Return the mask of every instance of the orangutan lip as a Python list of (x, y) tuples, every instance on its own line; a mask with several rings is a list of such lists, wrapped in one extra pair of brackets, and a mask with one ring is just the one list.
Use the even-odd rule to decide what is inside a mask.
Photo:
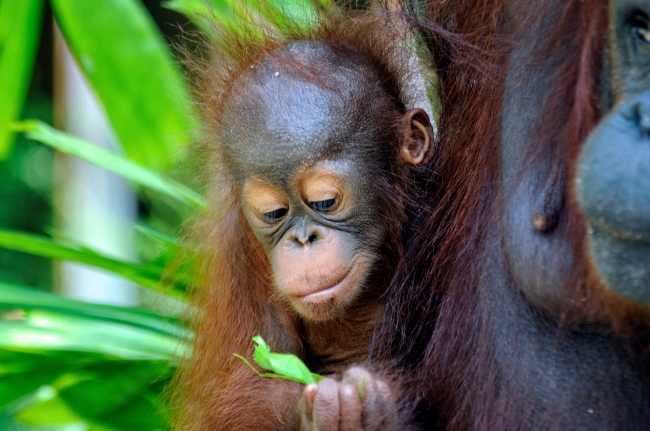
[(342, 277), (341, 279), (329, 286), (318, 290), (314, 292), (307, 293), (303, 295), (297, 295), (296, 297), (302, 300), (318, 300), (322, 296), (329, 296), (329, 294), (336, 292), (347, 278), (352, 271), (355, 266), (356, 261), (353, 263)]

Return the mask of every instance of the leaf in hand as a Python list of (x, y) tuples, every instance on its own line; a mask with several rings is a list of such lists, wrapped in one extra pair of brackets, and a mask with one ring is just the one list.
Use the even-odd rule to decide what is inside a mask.
[(273, 373), (259, 373), (245, 358), (240, 355), (235, 354), (235, 356), (241, 359), (245, 362), (259, 375), (265, 377), (280, 378), (295, 381), (304, 384), (314, 384), (320, 381), (323, 377), (317, 374), (311, 373), (304, 363), (296, 355), (271, 352), (269, 346), (259, 335), (252, 338), (256, 345), (253, 357), (256, 363), (262, 368)]

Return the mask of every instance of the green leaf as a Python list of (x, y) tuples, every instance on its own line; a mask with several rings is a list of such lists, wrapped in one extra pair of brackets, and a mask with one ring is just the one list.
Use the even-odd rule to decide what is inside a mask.
[(209, 31), (208, 20), (211, 15), (216, 15), (223, 18), (235, 18), (231, 5), (232, 0), (169, 0), (162, 2), (162, 5), (167, 8), (183, 14), (193, 21), (195, 25), (205, 31)]
[(55, 242), (49, 238), (37, 235), (0, 229), (0, 247), (54, 259), (67, 260), (106, 270), (114, 274), (121, 276), (153, 290), (183, 298), (184, 294), (161, 283), (162, 274), (158, 268), (153, 268), (135, 263), (121, 261), (75, 245), (66, 245)]
[(330, 8), (335, 6), (334, 1), (326, 0), (316, 1), (294, 0), (271, 0), (264, 2), (257, 0), (170, 0), (164, 3), (165, 7), (184, 14), (211, 39), (219, 38), (213, 30), (211, 22), (216, 21), (219, 25), (227, 27), (230, 31), (237, 32), (243, 31), (244, 25), (246, 35), (253, 36), (258, 28), (263, 27), (270, 31), (285, 31), (293, 27), (307, 27), (318, 22), (318, 7)]
[(233, 29), (238, 28), (236, 23), (242, 15), (246, 15), (243, 5), (245, 2), (234, 0), (170, 0), (162, 3), (164, 7), (176, 11), (185, 15), (205, 34), (213, 40), (217, 37), (212, 28), (212, 21), (216, 20), (221, 23), (233, 23)]
[(365, 396), (365, 390), (367, 383), (367, 381), (365, 377), (363, 377), (358, 388), (358, 391), (360, 399), (363, 400)]
[(26, 132), (27, 137), (45, 144), (55, 149), (83, 160), (126, 178), (136, 184), (144, 186), (163, 193), (190, 205), (205, 207), (205, 202), (200, 195), (182, 184), (166, 178), (157, 173), (130, 160), (125, 157), (73, 136), (57, 130), (40, 121), (27, 121), (12, 125), (15, 130)]
[(178, 239), (142, 223), (139, 223), (135, 225), (136, 230), (146, 236), (162, 244), (173, 247), (182, 247)]
[[(59, 361), (53, 361), (47, 356), (24, 354), (24, 356), (29, 358), (40, 359), (32, 369), (19, 373), (0, 375), (0, 410), (10, 402), (14, 402), (24, 396), (29, 394), (42, 386), (50, 383), (61, 375), (66, 372), (66, 364)], [(0, 357), (4, 364), (6, 360), (4, 357)], [(17, 404), (22, 404), (28, 400), (23, 400), (23, 402)]]
[(67, 0), (50, 0), (56, 17), (66, 40), (78, 63), (98, 95), (126, 153), (135, 161), (158, 170), (172, 165), (180, 155), (179, 148), (187, 142), (195, 121), (191, 115), (189, 93), (182, 79), (180, 71), (167, 49), (163, 37), (139, 0), (99, 0), (89, 1)]
[(157, 403), (155, 389), (151, 384), (169, 378), (172, 370), (162, 362), (146, 361), (115, 361), (104, 363), (86, 371), (88, 378), (74, 385), (70, 385), (59, 392), (61, 398), (76, 412), (85, 419), (96, 421), (117, 429), (152, 430), (163, 428), (162, 416), (155, 415), (159, 409)]
[(81, 352), (97, 354), (109, 359), (142, 360), (157, 360), (166, 362), (183, 352), (183, 346), (179, 338), (127, 324), (107, 321), (90, 317), (39, 310), (26, 310), (22, 319), (0, 320), (0, 350), (8, 350), (18, 352), (58, 351), (69, 356), (71, 352)]
[[(275, 24), (281, 32), (294, 27), (308, 27), (318, 22), (318, 11), (316, 8), (317, 4), (313, 1), (295, 0), (274, 0), (267, 2), (260, 2), (256, 0), (245, 0), (258, 14), (264, 16)], [(334, 2), (325, 0), (320, 2), (321, 6), (330, 7), (330, 8), (335, 6)]]
[[(281, 378), (294, 381), (305, 384), (314, 384), (323, 379), (323, 377), (317, 374), (311, 373), (304, 363), (296, 356), (292, 354), (284, 354), (271, 352), (269, 347), (260, 335), (251, 338), (257, 345), (255, 349), (253, 357), (256, 363), (262, 368), (274, 372), (271, 374), (258, 374), (265, 377)], [(248, 365), (252, 367), (242, 356), (236, 355), (239, 358), (245, 361)]]
[[(31, 425), (53, 425), (53, 427), (45, 430), (59, 431), (61, 428), (54, 428), (54, 426), (66, 424), (67, 426), (62, 430), (88, 431), (88, 427), (81, 422), (81, 418), (77, 415), (58, 397), (54, 397), (40, 402), (34, 403), (18, 413), (15, 418), (23, 423)], [(77, 427), (69, 427), (74, 424), (78, 424)]]
[[(160, 396), (165, 385), (170, 379), (174, 371), (168, 360), (146, 359), (125, 360), (93, 352), (75, 351), (35, 350), (28, 352), (15, 352), (0, 347), (0, 364), (18, 365), (22, 370), (18, 373), (0, 374), (0, 429), (4, 430), (1, 419), (3, 412), (32, 424), (51, 424), (54, 417), (63, 412), (68, 412), (60, 418), (61, 422), (82, 421), (92, 427), (82, 430), (114, 429), (119, 430), (137, 429), (142, 430), (156, 430), (169, 429), (164, 424), (167, 418), (163, 411)], [(93, 332), (94, 321), (88, 320), (86, 324), (88, 332)], [(52, 399), (57, 405), (53, 412)], [(54, 431), (51, 427), (42, 431)]]
[(0, 161), (8, 155), (14, 140), (14, 133), (7, 128), (11, 122), (19, 118), (27, 92), (33, 66), (35, 59), (40, 30), (40, 24), (43, 7), (42, 0), (6, 0), (0, 2), (0, 99), (2, 106), (0, 110)]
[[(187, 336), (187, 332), (179, 326), (170, 318), (145, 311), (136, 309), (83, 302), (28, 287), (18, 286), (0, 282), (0, 309), (38, 309), (90, 317), (99, 320), (104, 320), (127, 324), (173, 336), (183, 338)], [(0, 353), (0, 375), (2, 371), (2, 357)]]
[[(82, 303), (31, 289), (0, 285), (0, 412), (4, 410), (25, 423), (36, 424), (64, 423), (82, 420), (93, 425), (90, 429), (130, 429), (129, 423), (138, 425), (135, 429), (165, 429), (161, 424), (165, 417), (158, 416), (161, 406), (158, 397), (174, 369), (174, 363), (169, 361), (183, 356), (186, 348), (184, 331), (159, 330), (165, 323), (162, 317), (136, 310)], [(16, 310), (4, 311), (8, 306), (23, 305), (28, 293), (33, 293), (33, 304), (27, 304), (25, 311)], [(50, 397), (37, 396), (47, 388)], [(39, 306), (57, 311), (45, 311), (32, 308)], [(86, 316), (79, 308), (87, 305)]]

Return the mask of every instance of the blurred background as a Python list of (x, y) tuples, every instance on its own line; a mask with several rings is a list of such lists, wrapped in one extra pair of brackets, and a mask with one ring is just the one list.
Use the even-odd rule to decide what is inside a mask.
[(192, 183), (195, 169), (186, 149), (195, 135), (196, 122), (182, 65), (177, 61), (183, 52), (195, 53), (199, 46), (191, 34), (201, 30), (211, 38), (207, 16), (228, 21), (234, 14), (261, 19), (273, 13), (273, 24), (314, 12), (305, 0), (277, 0), (278, 7), (261, 9), (254, 0), (0, 0), (0, 431), (55, 430), (64, 431), (167, 430), (171, 408), (164, 403), (164, 390), (191, 337), (180, 322), (191, 277), (192, 252), (182, 245), (181, 234), (183, 221), (204, 204), (198, 185)]

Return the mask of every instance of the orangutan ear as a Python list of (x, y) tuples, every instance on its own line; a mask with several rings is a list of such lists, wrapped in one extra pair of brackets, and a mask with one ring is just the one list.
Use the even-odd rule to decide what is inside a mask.
[(409, 110), (403, 115), (404, 129), (404, 134), (402, 138), (401, 153), (402, 160), (406, 163), (414, 165), (420, 165), (429, 161), (433, 151), (433, 129), (428, 116), (424, 110), (418, 108)]

